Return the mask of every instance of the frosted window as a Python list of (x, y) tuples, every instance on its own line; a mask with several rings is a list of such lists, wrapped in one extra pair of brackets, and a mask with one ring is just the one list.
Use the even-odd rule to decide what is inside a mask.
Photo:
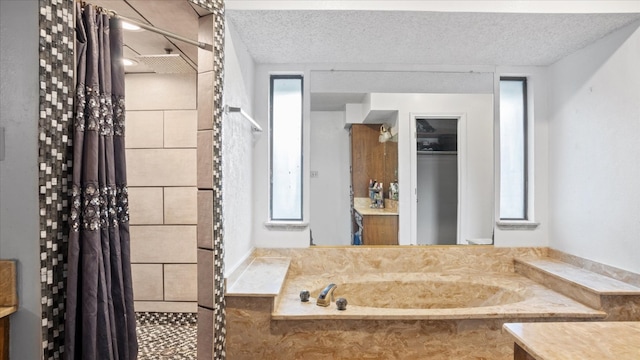
[(302, 220), (302, 76), (271, 76), (270, 118), (271, 168), (271, 220)]
[(526, 160), (527, 156), (526, 99), (526, 78), (502, 78), (500, 82), (500, 212), (500, 219), (513, 219), (522, 220), (527, 219), (527, 165)]

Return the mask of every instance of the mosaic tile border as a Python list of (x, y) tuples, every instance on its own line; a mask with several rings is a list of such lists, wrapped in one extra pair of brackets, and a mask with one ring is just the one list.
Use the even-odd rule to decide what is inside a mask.
[(136, 312), (136, 320), (139, 325), (197, 325), (197, 313), (178, 313), (156, 312)]
[[(213, 41), (213, 83), (204, 86), (212, 86), (212, 144), (212, 149), (197, 149), (199, 152), (208, 153), (212, 150), (212, 183), (211, 188), (203, 188), (199, 186), (199, 190), (213, 191), (213, 206), (209, 213), (213, 213), (213, 247), (198, 249), (208, 256), (213, 255), (213, 269), (206, 269), (206, 273), (213, 272), (213, 309), (208, 309), (213, 311), (213, 324), (200, 324), (207, 327), (213, 325), (213, 335), (207, 335), (203, 332), (203, 338), (198, 340), (201, 346), (212, 346), (211, 358), (223, 360), (227, 357), (225, 348), (226, 338), (225, 288), (224, 273), (224, 254), (222, 192), (222, 136), (224, 65), (224, 34), (225, 30), (224, 15), (224, 0), (188, 0), (210, 11), (213, 17), (212, 37)], [(199, 271), (206, 266), (199, 262)], [(208, 351), (203, 351), (202, 354), (208, 354)], [(209, 184), (208, 178), (204, 183)]]
[(64, 335), (66, 256), (68, 239), (67, 217), (69, 205), (69, 192), (68, 185), (71, 181), (71, 161), (74, 78), (74, 49), (75, 41), (74, 0), (39, 0), (39, 120), (38, 124), (39, 144), (38, 166), (39, 171), (40, 245), (41, 275), (42, 333), (42, 359), (58, 359), (63, 357), (64, 347)]

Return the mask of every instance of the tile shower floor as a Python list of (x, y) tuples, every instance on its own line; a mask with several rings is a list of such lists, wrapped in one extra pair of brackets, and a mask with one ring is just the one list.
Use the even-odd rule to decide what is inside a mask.
[(138, 360), (196, 360), (196, 348), (197, 328), (195, 314), (175, 314), (153, 313), (137, 313), (137, 334), (139, 346)]

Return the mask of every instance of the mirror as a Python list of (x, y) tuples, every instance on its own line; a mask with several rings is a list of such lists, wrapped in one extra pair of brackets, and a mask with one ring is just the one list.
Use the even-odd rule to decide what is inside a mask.
[[(360, 97), (370, 112), (362, 115), (366, 123), (354, 124), (347, 107), (357, 94), (351, 93), (311, 93), (311, 204), (313, 240), (316, 245), (350, 245), (359, 240), (364, 244), (389, 245), (389, 242), (372, 243), (353, 236), (362, 226), (351, 210), (369, 204), (369, 180), (377, 180), (383, 183), (383, 197), (389, 199), (389, 183), (398, 180), (397, 225), (385, 218), (386, 238), (394, 238), (397, 245), (466, 244), (468, 239), (491, 238), (493, 222), (493, 113), (492, 74), (470, 74), (467, 78), (455, 73), (458, 83), (456, 93), (445, 93), (451, 90), (432, 85), (427, 86), (424, 93), (366, 93)], [(436, 75), (425, 72), (411, 74), (419, 80), (409, 80), (406, 73), (398, 72), (397, 79), (389, 82), (389, 88), (397, 92), (398, 83), (412, 84)], [(426, 158), (418, 153), (450, 146), (459, 142), (462, 156), (452, 155)], [(442, 218), (439, 213), (447, 213), (446, 231), (447, 239), (443, 242), (433, 240), (434, 234), (442, 234), (444, 229), (424, 228), (428, 221)], [(360, 75), (362, 81), (354, 82), (354, 91), (368, 87), (366, 78), (375, 79), (378, 74), (371, 72), (368, 77)], [(369, 132), (368, 142), (354, 136), (354, 129), (363, 127)], [(442, 170), (438, 176), (426, 177), (421, 164), (431, 161), (431, 173)], [(392, 140), (380, 144), (381, 125), (392, 134)], [(445, 115), (445, 121), (420, 121), (421, 114), (428, 118), (436, 114)], [(327, 75), (330, 83), (334, 73), (312, 71), (312, 80)], [(363, 169), (363, 165), (370, 162), (377, 163), (382, 171)], [(431, 136), (426, 136), (425, 124), (440, 128)], [(424, 207), (418, 207), (416, 203), (423, 205), (429, 202), (436, 203), (430, 207), (431, 214), (425, 215)], [(447, 184), (446, 191), (437, 191), (436, 180), (441, 184)], [(322, 196), (313, 196), (317, 187), (322, 187)], [(419, 145), (417, 141), (418, 131), (425, 135)], [(432, 167), (446, 161), (450, 161), (446, 167)], [(347, 191), (351, 185), (354, 204), (349, 201), (351, 194)], [(462, 132), (452, 131), (451, 126), (461, 128)], [(443, 144), (437, 144), (435, 139), (441, 140)], [(427, 187), (431, 187), (430, 191), (421, 191)], [(331, 179), (322, 178), (326, 173)], [(339, 85), (342, 92), (346, 86)]]

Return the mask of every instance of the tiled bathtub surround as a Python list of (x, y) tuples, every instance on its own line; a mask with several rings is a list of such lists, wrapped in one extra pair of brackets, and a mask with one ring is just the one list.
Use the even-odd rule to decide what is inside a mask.
[[(602, 320), (606, 314), (555, 292), (529, 279), (514, 273), (514, 258), (539, 258), (548, 255), (547, 248), (495, 248), (490, 246), (432, 247), (380, 247), (284, 249), (256, 249), (254, 255), (264, 257), (287, 257), (291, 259), (289, 272), (279, 297), (227, 296), (227, 354), (235, 359), (273, 358), (338, 359), (362, 358), (407, 359), (423, 358), (434, 359), (512, 359), (514, 342), (500, 330), (505, 322), (574, 321)], [(355, 296), (345, 312), (337, 310), (334, 302), (327, 308), (316, 306), (313, 297), (309, 303), (301, 303), (297, 294), (304, 289), (312, 291), (312, 297), (330, 282), (346, 287), (355, 286), (369, 292), (359, 298)], [(406, 288), (406, 293), (395, 293), (386, 281), (393, 281), (400, 285), (401, 281), (424, 281), (424, 288)], [(498, 299), (488, 298), (485, 304), (474, 303), (484, 288), (491, 290), (491, 286), (499, 287)], [(461, 298), (465, 298), (465, 292), (469, 307), (442, 309)], [(376, 307), (367, 306), (367, 296), (376, 297)], [(420, 298), (413, 307), (404, 300), (411, 297)], [(384, 308), (394, 302), (400, 302), (398, 308)], [(336, 290), (337, 296), (351, 297)], [(446, 292), (445, 297), (438, 293), (438, 288)], [(430, 287), (436, 292), (428, 293)]]

